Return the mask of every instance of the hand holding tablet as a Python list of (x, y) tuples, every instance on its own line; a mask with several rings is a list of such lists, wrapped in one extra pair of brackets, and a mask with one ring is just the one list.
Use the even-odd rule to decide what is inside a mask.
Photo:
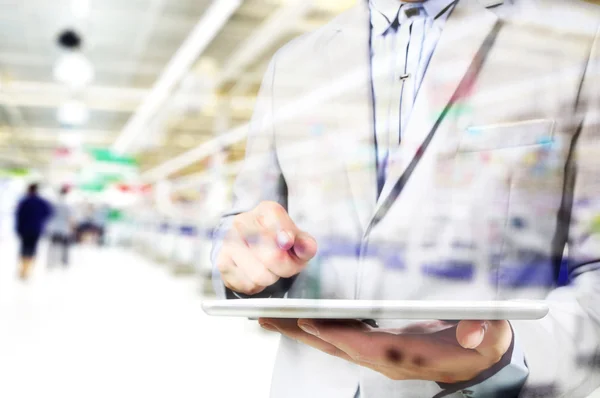
[[(512, 361), (513, 333), (509, 320), (533, 320), (543, 318), (550, 310), (544, 301), (393, 301), (347, 300), (260, 299), (241, 300), (211, 300), (202, 302), (204, 311), (209, 315), (257, 318), (264, 329), (275, 332), (329, 354), (378, 372), (394, 380), (428, 380), (440, 383), (460, 383), (489, 373), (492, 374)], [(401, 329), (378, 329), (365, 324), (361, 319), (432, 319), (428, 321), (415, 323)]]
[(512, 357), (513, 333), (508, 321), (462, 321), (457, 324), (440, 321), (421, 322), (402, 329), (374, 329), (361, 322), (352, 320), (338, 321), (319, 319), (284, 319), (262, 318), (258, 321), (264, 329), (281, 334), (293, 340), (349, 362), (374, 370), (393, 380), (428, 380), (440, 383), (461, 383), (494, 373), (508, 364)]
[[(513, 330), (508, 320), (533, 320), (543, 318), (550, 311), (543, 301), (407, 301), (274, 299), (250, 299), (241, 300), (206, 300), (201, 305), (208, 315), (256, 318), (263, 328), (347, 361), (373, 370), (395, 380), (425, 380), (453, 384), (475, 380), (482, 375), (493, 374), (510, 363), (514, 344)], [(225, 285), (232, 290), (243, 294), (254, 295), (277, 283), (281, 278), (290, 278), (301, 272), (317, 251), (317, 243), (310, 235), (298, 229), (284, 209), (276, 203), (264, 202), (253, 210), (236, 216), (218, 257), (217, 264)], [(375, 323), (365, 323), (364, 319), (371, 320), (385, 319), (432, 320), (412, 324), (402, 329), (378, 329)]]

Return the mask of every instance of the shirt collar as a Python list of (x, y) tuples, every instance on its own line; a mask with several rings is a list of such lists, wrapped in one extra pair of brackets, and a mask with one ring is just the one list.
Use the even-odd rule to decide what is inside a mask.
[(395, 20), (398, 14), (400, 7), (417, 4), (423, 7), (428, 17), (432, 18), (437, 17), (445, 10), (449, 8), (450, 4), (455, 2), (457, 0), (428, 0), (421, 2), (409, 2), (397, 0), (369, 0), (369, 4), (372, 12), (372, 20), (374, 33), (379, 34), (383, 34)]

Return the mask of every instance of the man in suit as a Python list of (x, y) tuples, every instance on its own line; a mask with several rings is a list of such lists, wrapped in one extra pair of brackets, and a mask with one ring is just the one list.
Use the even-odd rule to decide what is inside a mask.
[[(600, 13), (596, 6), (573, 0), (430, 0), (425, 1), (365, 0), (320, 30), (295, 40), (275, 54), (265, 77), (248, 137), (246, 163), (234, 186), (234, 208), (223, 217), (213, 250), (215, 289), (224, 298), (274, 297), (377, 300), (383, 299), (456, 300), (546, 299), (552, 311), (544, 320), (527, 322), (483, 321), (409, 323), (380, 321), (377, 329), (359, 322), (259, 320), (265, 329), (282, 333), (271, 393), (273, 397), (585, 397), (600, 385), (598, 366), (600, 330), (600, 231), (598, 225), (600, 182)], [(558, 288), (558, 273), (568, 266), (571, 284)]]

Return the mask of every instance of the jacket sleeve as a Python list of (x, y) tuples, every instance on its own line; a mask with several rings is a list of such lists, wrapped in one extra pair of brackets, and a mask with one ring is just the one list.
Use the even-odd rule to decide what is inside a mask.
[[(252, 119), (250, 123), (246, 147), (246, 156), (243, 167), (234, 184), (233, 191), (233, 203), (231, 209), (224, 214), (213, 236), (213, 247), (211, 253), (211, 258), (213, 266), (213, 285), (218, 297), (223, 298), (244, 298), (247, 296), (235, 294), (224, 286), (216, 262), (223, 244), (223, 240), (232, 224), (233, 218), (238, 214), (252, 210), (262, 201), (275, 201), (287, 209), (287, 187), (280, 168), (275, 149), (273, 108), (275, 107), (273, 93), (276, 70), (276, 56), (271, 62), (264, 77), (257, 101)], [(290, 287), (291, 280), (281, 280), (255, 297), (282, 297)]]
[(559, 231), (563, 231), (571, 282), (568, 286), (558, 288), (552, 291), (547, 298), (550, 309), (549, 315), (541, 321), (531, 322), (512, 322), (516, 333), (522, 345), (530, 374), (520, 397), (548, 396), (586, 397), (600, 386), (600, 230), (599, 225), (600, 205), (600, 41), (597, 33), (582, 85), (577, 113), (578, 130), (571, 144), (566, 172), (562, 211), (559, 217)]

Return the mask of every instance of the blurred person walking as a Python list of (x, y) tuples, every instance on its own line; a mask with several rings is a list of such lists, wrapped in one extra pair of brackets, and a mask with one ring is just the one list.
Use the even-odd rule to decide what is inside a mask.
[(67, 203), (66, 199), (70, 189), (66, 186), (61, 188), (58, 202), (54, 208), (54, 213), (48, 227), (51, 241), (48, 260), (48, 267), (51, 267), (58, 263), (59, 249), (61, 252), (60, 261), (64, 267), (69, 266), (69, 249), (71, 244), (74, 221), (72, 207)]
[(38, 195), (38, 184), (31, 184), (28, 188), (27, 194), (18, 204), (16, 212), (16, 231), (20, 240), (20, 278), (24, 280), (28, 278), (32, 265), (34, 264), (39, 240), (44, 230), (46, 223), (53, 212), (52, 207), (47, 201)]
[(105, 245), (106, 235), (106, 226), (108, 219), (109, 213), (109, 209), (107, 205), (103, 204), (98, 204), (95, 208), (93, 212), (93, 223), (97, 236), (97, 242), (98, 246), (102, 247)]

